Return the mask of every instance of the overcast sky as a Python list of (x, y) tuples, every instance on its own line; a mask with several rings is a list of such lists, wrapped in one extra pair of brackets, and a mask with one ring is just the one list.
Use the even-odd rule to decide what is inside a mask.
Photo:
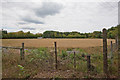
[(84, 0), (84, 2), (81, 0), (40, 0), (17, 0), (4, 0), (1, 2), (0, 9), (0, 15), (1, 13), (0, 20), (1, 28), (2, 28), (9, 31), (9, 32), (13, 32), (21, 30), (26, 31), (31, 31), (32, 33), (36, 33), (40, 32), (41, 33), (47, 30), (52, 30), (65, 32), (67, 31), (72, 32), (70, 31), (87, 32), (100, 31), (104, 28), (110, 28), (110, 27), (118, 25), (118, 1), (120, 0)]

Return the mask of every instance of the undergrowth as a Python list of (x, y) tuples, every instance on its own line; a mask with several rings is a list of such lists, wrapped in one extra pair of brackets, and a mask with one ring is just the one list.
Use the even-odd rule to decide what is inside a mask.
[[(31, 49), (25, 50), (26, 55), (25, 56), (25, 60), (20, 60), (20, 54), (16, 53), (3, 53), (2, 58), (2, 73), (3, 71), (2, 77), (5, 78), (28, 78), (32, 77), (38, 73), (43, 71), (50, 70), (54, 70), (54, 66), (55, 60), (54, 54), (51, 54), (50, 49), (46, 48), (39, 48), (37, 49)], [(82, 72), (84, 78), (89, 77), (97, 77), (95, 78), (103, 77), (103, 55), (100, 51), (102, 47), (98, 47), (97, 50), (100, 52), (96, 53), (96, 47), (94, 48), (87, 48), (89, 49), (89, 53), (86, 51), (88, 51), (87, 49), (75, 48), (77, 49), (70, 48), (64, 49), (60, 51), (58, 48), (58, 68), (61, 70), (75, 70), (77, 72)], [(116, 77), (117, 75), (117, 65), (118, 67), (117, 60), (117, 52), (113, 52), (114, 56), (111, 63), (111, 59), (109, 58), (108, 59), (108, 72), (111, 77)], [(87, 57), (88, 53), (91, 57), (91, 65), (92, 67), (90, 72), (87, 71)], [(74, 50), (79, 51), (79, 53), (75, 53), (75, 56), (74, 53), (67, 53), (67, 51), (72, 51)], [(76, 61), (76, 66), (74, 69), (74, 58)], [(108, 49), (108, 54), (111, 52)], [(55, 76), (58, 77), (60, 76)], [(94, 51), (95, 49), (95, 53)], [(108, 57), (110, 56), (108, 55)], [(28, 53), (30, 54), (27, 54)]]

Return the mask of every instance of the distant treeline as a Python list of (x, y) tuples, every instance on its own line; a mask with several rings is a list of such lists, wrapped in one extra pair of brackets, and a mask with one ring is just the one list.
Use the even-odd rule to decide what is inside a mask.
[[(102, 38), (102, 32), (100, 31), (95, 31), (91, 33), (82, 33), (74, 31), (72, 32), (65, 32), (51, 31), (45, 31), (43, 34), (41, 33), (34, 34), (29, 32), (31, 31), (24, 33), (26, 32), (20, 31), (16, 32), (12, 32), (8, 33), (7, 31), (3, 30), (2, 31), (2, 38), (5, 39), (18, 39), (22, 38), (20, 39), (25, 38), (35, 38), (39, 37), (46, 38)], [(108, 36), (107, 34), (108, 38), (114, 39), (116, 36), (118, 30), (117, 29), (118, 26), (114, 27), (112, 27), (107, 30), (108, 34)]]
[(41, 33), (33, 34), (29, 32), (31, 31), (26, 32), (26, 33), (22, 31), (14, 32), (7, 33), (7, 31), (6, 30), (2, 30), (2, 39), (20, 39), (29, 38), (33, 38), (42, 37), (42, 34)]

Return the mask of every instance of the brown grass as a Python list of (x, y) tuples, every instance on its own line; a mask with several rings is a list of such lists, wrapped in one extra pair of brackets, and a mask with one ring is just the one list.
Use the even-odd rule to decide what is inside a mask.
[[(102, 46), (103, 42), (102, 44), (102, 39), (2, 39), (2, 46), (9, 46), (20, 47), (23, 42), (25, 43), (25, 47), (32, 47), (36, 48), (43, 47), (54, 47), (54, 43), (56, 40), (58, 47), (65, 48), (84, 48), (91, 47)], [(114, 44), (115, 40), (113, 39), (108, 39), (108, 45), (110, 45), (110, 41), (113, 41)]]

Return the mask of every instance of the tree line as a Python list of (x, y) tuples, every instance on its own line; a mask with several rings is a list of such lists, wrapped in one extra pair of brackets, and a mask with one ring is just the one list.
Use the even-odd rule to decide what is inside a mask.
[[(95, 31), (91, 33), (82, 33), (74, 31), (70, 32), (66, 32), (52, 31), (46, 31), (44, 32), (42, 37), (45, 38), (102, 38), (102, 32), (100, 31)], [(117, 29), (119, 28), (117, 28), (118, 26), (114, 27), (112, 27), (107, 30), (107, 37), (110, 39), (115, 39), (118, 31)]]
[(2, 30), (2, 39), (20, 39), (29, 38), (33, 38), (42, 37), (42, 34), (40, 33), (35, 34), (31, 33), (29, 32), (31, 31), (25, 32), (21, 31), (15, 32), (11, 32), (9, 34), (6, 30)]
[[(2, 37), (0, 38), (5, 39), (16, 39), (31, 38), (36, 38), (40, 37), (45, 38), (102, 38), (102, 32), (100, 31), (95, 31), (91, 33), (82, 33), (74, 31), (70, 32), (66, 32), (52, 31), (46, 31), (42, 33), (44, 34), (40, 33), (35, 33), (37, 34), (30, 33), (30, 31), (26, 32), (21, 31), (15, 32), (9, 32), (9, 34), (6, 30), (2, 30)], [(116, 36), (118, 30), (117, 29), (118, 26), (114, 27), (112, 27), (107, 30), (107, 32), (108, 34), (107, 33), (108, 38), (114, 39)]]

